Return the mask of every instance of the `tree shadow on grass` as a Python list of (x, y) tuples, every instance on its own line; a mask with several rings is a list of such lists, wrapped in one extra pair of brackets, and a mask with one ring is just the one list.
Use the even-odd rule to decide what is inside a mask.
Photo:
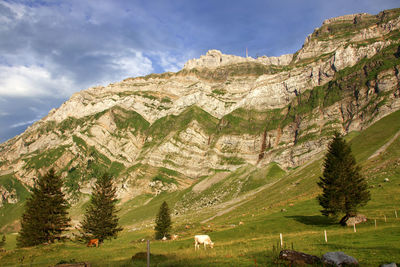
[(295, 216), (285, 216), (286, 218), (293, 219), (296, 221), (297, 221), (306, 225), (321, 226), (325, 226), (338, 224), (338, 222), (333, 219), (332, 218), (320, 215), (305, 216), (297, 215)]

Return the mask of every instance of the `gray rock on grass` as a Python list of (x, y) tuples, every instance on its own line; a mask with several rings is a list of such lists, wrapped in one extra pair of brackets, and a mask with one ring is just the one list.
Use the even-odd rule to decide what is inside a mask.
[(326, 264), (330, 264), (335, 266), (354, 265), (358, 265), (358, 262), (354, 257), (346, 255), (345, 253), (341, 252), (326, 252), (322, 257), (322, 262)]

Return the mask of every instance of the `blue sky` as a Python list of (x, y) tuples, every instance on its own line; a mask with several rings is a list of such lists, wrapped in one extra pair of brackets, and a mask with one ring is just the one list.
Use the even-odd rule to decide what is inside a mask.
[(322, 24), (324, 19), (347, 14), (366, 12), (374, 15), (385, 9), (400, 7), (400, 0), (337, 0), (333, 1), (317, 0), (258, 0), (173, 0), (108, 0), (15, 1), (0, 0), (0, 143), (22, 132), (35, 121), (45, 116), (53, 108), (57, 108), (75, 92), (97, 85), (106, 85), (126, 78), (168, 71), (178, 71), (188, 59), (199, 57), (210, 49), (218, 49), (224, 53), (244, 56), (246, 47), (252, 57), (265, 55), (274, 56), (295, 52), (300, 49), (307, 35)]

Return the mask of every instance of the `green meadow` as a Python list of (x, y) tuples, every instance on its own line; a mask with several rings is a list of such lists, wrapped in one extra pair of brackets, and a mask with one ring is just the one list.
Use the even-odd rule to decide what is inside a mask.
[[(16, 233), (8, 233), (4, 252), (0, 252), (0, 266), (51, 266), (59, 263), (88, 262), (95, 266), (146, 266), (146, 260), (143, 256), (147, 245), (144, 240), (150, 239), (151, 266), (290, 266), (278, 258), (280, 248), (280, 233), (283, 237), (283, 247), (319, 256), (330, 251), (342, 251), (356, 258), (362, 266), (378, 266), (383, 263), (400, 262), (400, 138), (392, 139), (400, 130), (400, 110), (377, 122), (363, 132), (352, 132), (346, 138), (351, 145), (355, 156), (370, 186), (372, 200), (359, 211), (368, 217), (368, 222), (352, 227), (343, 227), (338, 224), (339, 219), (327, 218), (320, 214), (320, 207), (315, 198), (320, 192), (316, 184), (322, 171), (323, 154), (300, 167), (285, 171), (275, 164), (259, 169), (252, 166), (245, 166), (226, 176), (198, 194), (209, 195), (225, 192), (224, 202), (216, 205), (200, 208), (201, 196), (194, 194), (191, 187), (181, 192), (163, 193), (156, 197), (142, 196), (131, 200), (120, 205), (121, 223), (124, 229), (115, 240), (106, 241), (98, 248), (90, 248), (81, 243), (70, 241), (28, 248), (17, 249), (15, 245)], [(178, 240), (154, 241), (154, 219), (159, 207), (164, 200), (172, 207), (185, 197), (191, 207), (187, 212), (172, 216), (173, 224), (173, 234), (179, 234)], [(200, 247), (200, 251), (195, 251), (193, 238), (194, 234), (208, 234), (215, 244), (213, 249)], [(376, 151), (389, 142), (392, 142), (380, 154), (370, 158)], [(327, 243), (324, 238), (324, 231), (327, 231)], [(2, 219), (10, 215), (2, 213)], [(383, 182), (386, 177), (390, 182)]]

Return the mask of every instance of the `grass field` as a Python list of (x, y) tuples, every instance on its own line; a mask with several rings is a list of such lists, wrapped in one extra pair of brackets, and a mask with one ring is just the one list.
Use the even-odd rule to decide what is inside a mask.
[[(384, 118), (363, 132), (350, 134), (347, 138), (370, 186), (372, 198), (368, 205), (359, 211), (370, 219), (366, 223), (358, 225), (355, 233), (353, 227), (342, 227), (334, 220), (322, 216), (319, 211), (320, 207), (315, 199), (319, 192), (317, 182), (321, 173), (322, 157), (285, 173), (274, 165), (258, 171), (252, 166), (239, 169), (236, 177), (230, 175), (203, 192), (211, 192), (213, 188), (223, 187), (230, 179), (234, 181), (250, 177), (248, 185), (243, 187), (243, 193), (233, 194), (231, 200), (216, 206), (197, 210), (173, 217), (173, 233), (180, 235), (177, 241), (153, 241), (154, 232), (152, 224), (160, 204), (166, 199), (171, 208), (183, 197), (191, 192), (192, 187), (180, 192), (162, 194), (148, 201), (149, 197), (135, 199), (123, 204), (121, 213), (124, 230), (117, 239), (107, 241), (98, 248), (88, 248), (83, 244), (70, 241), (66, 242), (21, 249), (15, 249), (16, 234), (8, 234), (5, 248), (7, 252), (0, 252), (0, 266), (48, 266), (63, 262), (89, 262), (94, 266), (145, 266), (145, 259), (131, 260), (135, 253), (146, 252), (146, 243), (141, 239), (151, 239), (151, 266), (285, 266), (285, 263), (277, 259), (279, 238), (279, 233), (283, 235), (284, 247), (319, 256), (330, 251), (342, 251), (358, 259), (360, 266), (379, 266), (380, 264), (394, 262), (400, 263), (400, 138), (395, 139), (387, 149), (374, 158), (368, 159), (371, 155), (391, 139), (400, 129), (400, 112), (398, 111)], [(194, 251), (193, 235), (203, 233), (209, 235), (215, 244), (214, 249)], [(327, 230), (328, 242), (324, 241), (324, 230)], [(219, 216), (215, 216), (222, 209), (227, 210)], [(242, 200), (235, 202), (240, 196), (246, 196)], [(265, 176), (264, 184), (258, 180)], [(200, 222), (212, 217), (214, 218), (204, 223)], [(384, 182), (384, 178), (388, 178), (390, 182)], [(143, 207), (137, 203), (147, 203)], [(186, 230), (185, 225), (191, 226)], [(396, 218), (395, 210), (399, 216)]]

